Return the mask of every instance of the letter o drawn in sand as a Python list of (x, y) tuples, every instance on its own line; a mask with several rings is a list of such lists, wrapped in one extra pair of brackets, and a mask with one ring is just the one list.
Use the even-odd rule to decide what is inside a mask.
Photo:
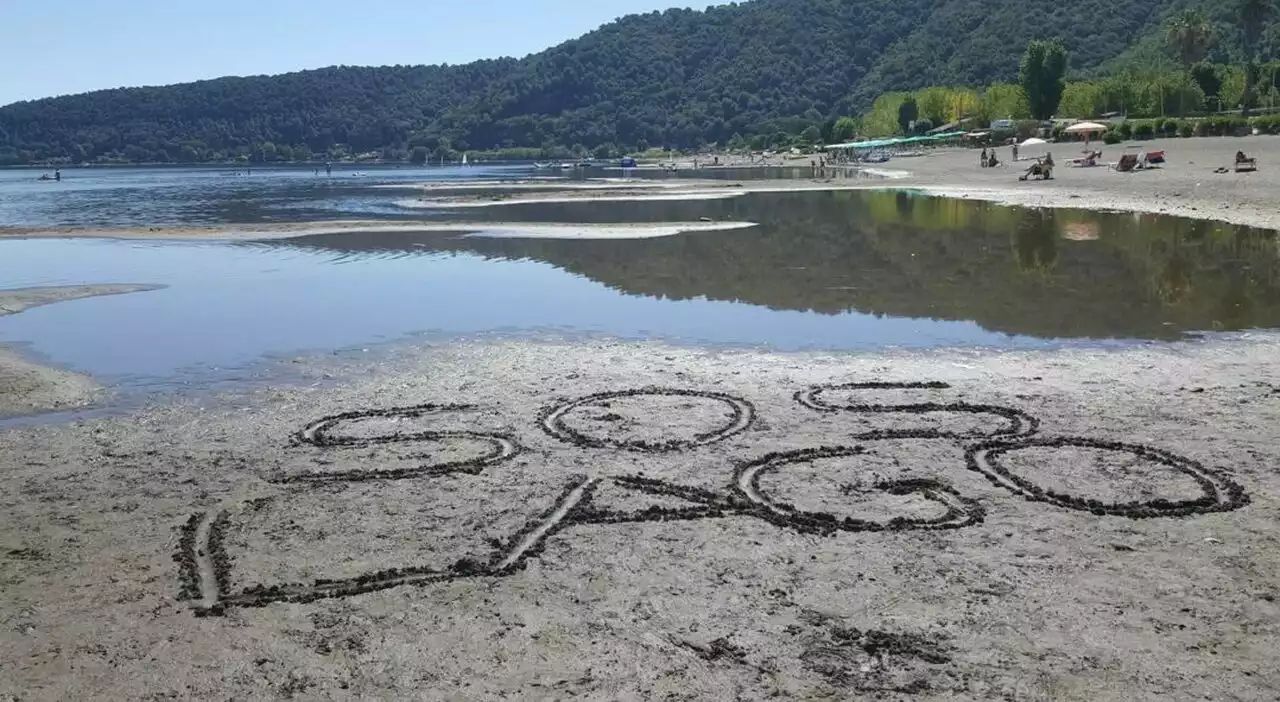
[[(722, 393), (705, 391), (652, 387), (597, 393), (545, 409), (539, 423), (548, 434), (564, 442), (587, 448), (610, 448), (641, 452), (671, 452), (685, 450), (721, 441), (741, 432), (754, 423), (755, 413), (753, 405), (747, 400)], [(590, 408), (607, 412), (597, 419), (603, 422), (625, 422), (627, 418), (611, 410), (612, 403), (633, 398), (688, 398), (694, 400), (711, 400), (728, 408), (728, 417), (717, 426), (698, 432), (687, 438), (652, 439), (594, 435), (572, 427), (567, 420), (570, 415)], [(653, 407), (646, 415), (661, 419), (666, 412)]]
[(850, 517), (840, 518), (828, 513), (802, 511), (791, 505), (777, 501), (762, 490), (759, 483), (762, 476), (785, 466), (825, 459), (858, 456), (867, 452), (863, 447), (830, 446), (767, 455), (741, 466), (738, 470), (734, 487), (741, 496), (764, 509), (761, 515), (772, 522), (806, 531), (816, 531), (820, 533), (874, 531), (894, 531), (956, 529), (981, 523), (985, 515), (980, 505), (964, 497), (948, 485), (933, 479), (914, 479), (887, 481), (876, 484), (874, 488), (892, 494), (900, 495), (917, 494), (946, 508), (945, 513), (937, 517), (925, 519), (897, 517), (887, 521), (874, 521)]
[[(1090, 512), (1096, 515), (1114, 515), (1136, 519), (1147, 518), (1189, 516), (1196, 514), (1232, 511), (1248, 504), (1251, 500), (1242, 486), (1215, 473), (1196, 461), (1162, 450), (1146, 446), (1078, 437), (1036, 437), (1010, 442), (990, 441), (970, 446), (965, 455), (968, 469), (982, 473), (994, 484), (1021, 495), (1031, 501), (1047, 502), (1065, 508)], [(1126, 453), (1191, 477), (1200, 488), (1202, 494), (1195, 499), (1173, 500), (1159, 498), (1145, 501), (1109, 502), (1056, 492), (1040, 486), (1012, 471), (1000, 462), (1000, 457), (1006, 453), (1038, 447), (1045, 448), (1081, 448)]]

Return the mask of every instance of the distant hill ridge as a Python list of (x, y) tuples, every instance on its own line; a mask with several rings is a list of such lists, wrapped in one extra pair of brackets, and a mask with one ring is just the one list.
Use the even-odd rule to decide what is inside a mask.
[(585, 35), (523, 59), (486, 60), (459, 66), (335, 67), (276, 76), (217, 79), (164, 87), (119, 89), (20, 103), (0, 108), (0, 165), (64, 158), (73, 161), (214, 161), (242, 156), (260, 160), (295, 160), (322, 154), (385, 151), (402, 156), (415, 146), (431, 152), (521, 147), (687, 147), (728, 140), (734, 135), (793, 130), (800, 122), (821, 123), (866, 105), (879, 93), (936, 84), (979, 84), (1015, 78), (1020, 55), (1030, 38), (1060, 36), (1070, 51), (1073, 71), (1090, 71), (1157, 31), (1162, 20), (1179, 7), (1179, 0), (798, 0), (755, 0), (697, 11), (677, 10), (624, 17)]

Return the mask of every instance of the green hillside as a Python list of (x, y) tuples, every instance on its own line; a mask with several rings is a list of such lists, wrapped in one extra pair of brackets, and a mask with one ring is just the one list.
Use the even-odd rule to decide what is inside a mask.
[(978, 84), (1013, 79), (1028, 39), (1060, 36), (1070, 51), (1072, 71), (1089, 73), (1155, 32), (1183, 0), (868, 0), (755, 0), (697, 11), (678, 10), (625, 17), (584, 36), (523, 59), (502, 59), (457, 66), (360, 68), (339, 67), (268, 77), (228, 78), (157, 88), (119, 89), (15, 104), (0, 108), (0, 164), (67, 159), (71, 161), (131, 161), (292, 160), (384, 150), (393, 157), (450, 150), (534, 147), (632, 148), (663, 145), (681, 148), (729, 140), (734, 134), (796, 132), (865, 106), (880, 92), (944, 83)]

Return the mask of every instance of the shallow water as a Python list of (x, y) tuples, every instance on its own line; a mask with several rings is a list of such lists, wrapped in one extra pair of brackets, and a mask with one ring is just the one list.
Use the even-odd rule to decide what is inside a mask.
[[(216, 243), (58, 239), (0, 241), (0, 288), (89, 283), (151, 283), (167, 285), (163, 290), (50, 305), (0, 319), (0, 343), (18, 343), (59, 364), (139, 385), (178, 374), (185, 378), (210, 377), (268, 355), (357, 347), (425, 332), (436, 336), (590, 334), (713, 345), (760, 346), (782, 350), (965, 346), (1004, 348), (1172, 340), (1193, 332), (1280, 327), (1280, 253), (1275, 232), (1158, 216), (1022, 209), (885, 191), (754, 193), (731, 200), (531, 204), (469, 211), (472, 220), (574, 223), (749, 221), (759, 227), (641, 239), (484, 238), (457, 232), (350, 233), (256, 242)], [(345, 213), (355, 199), (369, 210), (392, 209), (404, 193), (361, 185), (330, 198), (281, 174), (273, 196), (253, 199), (250, 209), (269, 219), (290, 211)], [(510, 177), (510, 172), (490, 169), (488, 177)], [(482, 169), (469, 169), (456, 177), (475, 177)]]
[(341, 165), (328, 177), (322, 168), (272, 168), (250, 169), (227, 167), (123, 168), (74, 168), (62, 170), (62, 182), (38, 181), (43, 171), (31, 169), (0, 169), (0, 227), (98, 226), (102, 227), (175, 226), (198, 224), (284, 222), (402, 214), (373, 186), (392, 183), (509, 178), (530, 174), (530, 168), (497, 166), (463, 168), (377, 167)]
[[(39, 175), (53, 171), (34, 169), (0, 169), (0, 227), (136, 227), (201, 225), (230, 223), (250, 224), (338, 219), (439, 220), (453, 215), (447, 211), (415, 211), (396, 205), (406, 196), (392, 197), (387, 187), (431, 182), (484, 181), (535, 178), (556, 182), (592, 178), (674, 181), (683, 176), (727, 181), (810, 177), (810, 168), (712, 169), (677, 174), (654, 170), (593, 169), (566, 173), (539, 171), (528, 165), (507, 165), (460, 167), (392, 167), (340, 164), (328, 177), (322, 168), (281, 167), (248, 169), (225, 166), (156, 168), (72, 168), (63, 170), (61, 182), (39, 181)], [(840, 180), (876, 180), (871, 176), (854, 173), (829, 174)]]

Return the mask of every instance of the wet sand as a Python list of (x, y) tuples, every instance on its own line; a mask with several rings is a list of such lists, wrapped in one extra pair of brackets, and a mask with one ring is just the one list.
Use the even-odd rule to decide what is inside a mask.
[[(869, 698), (1050, 700), (1265, 699), (1280, 686), (1280, 556), (1274, 522), (1280, 500), (1274, 468), (1280, 418), (1280, 336), (1256, 334), (1230, 340), (1094, 351), (795, 354), (690, 350), (657, 344), (509, 342), (397, 347), (381, 359), (299, 359), (298, 367), (325, 385), (250, 391), (161, 405), (126, 416), (6, 431), (0, 488), (0, 626), (0, 694), (26, 699), (269, 698), (664, 699)], [(946, 382), (932, 386), (795, 393), (816, 384), (870, 382)], [(1020, 447), (995, 458), (982, 437), (995, 434)], [(616, 394), (650, 386), (687, 394)], [(868, 408), (916, 403), (937, 411)]]
[[(88, 405), (99, 396), (100, 386), (87, 376), (31, 362), (0, 345), (0, 418), (5, 417), (71, 409)], [(0, 316), (15, 314), (34, 307), (96, 296), (123, 294), (153, 290), (163, 286), (143, 285), (90, 285), (30, 288), (11, 290), (0, 290)]]
[(590, 224), (580, 223), (475, 222), (462, 218), (448, 223), (368, 221), (335, 221), (240, 225), (224, 225), (181, 227), (127, 227), (102, 229), (50, 228), (0, 230), (0, 238), (95, 238), (223, 241), (246, 241), (347, 233), (432, 232), (504, 237), (596, 239), (609, 238), (644, 238), (702, 231), (717, 231), (755, 226), (748, 222), (668, 222), (651, 224), (629, 223)]

